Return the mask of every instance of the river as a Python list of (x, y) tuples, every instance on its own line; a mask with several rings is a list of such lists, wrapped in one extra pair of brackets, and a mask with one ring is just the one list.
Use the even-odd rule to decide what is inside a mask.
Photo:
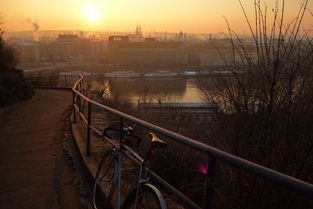
[[(134, 103), (143, 102), (160, 102), (188, 103), (202, 103), (201, 92), (197, 86), (195, 79), (173, 78), (113, 78), (111, 79), (97, 80), (97, 84), (101, 86), (106, 86), (106, 93), (112, 96), (118, 97), (123, 97), (128, 99)], [(96, 83), (93, 83), (94, 87)]]

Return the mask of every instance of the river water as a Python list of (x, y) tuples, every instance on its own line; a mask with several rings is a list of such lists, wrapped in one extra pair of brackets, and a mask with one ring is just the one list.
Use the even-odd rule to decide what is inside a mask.
[(172, 78), (113, 78), (111, 79), (97, 80), (98, 87), (100, 81), (100, 86), (105, 86), (106, 92), (108, 95), (116, 97), (122, 97), (131, 101), (134, 103), (143, 102), (160, 102), (188, 103), (202, 103), (201, 92), (198, 87), (196, 79)]

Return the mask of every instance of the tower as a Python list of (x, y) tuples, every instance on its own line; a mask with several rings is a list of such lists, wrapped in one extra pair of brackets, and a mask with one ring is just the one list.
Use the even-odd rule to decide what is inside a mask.
[(137, 38), (142, 38), (142, 36), (141, 25), (137, 25), (136, 28), (136, 33), (135, 34)]

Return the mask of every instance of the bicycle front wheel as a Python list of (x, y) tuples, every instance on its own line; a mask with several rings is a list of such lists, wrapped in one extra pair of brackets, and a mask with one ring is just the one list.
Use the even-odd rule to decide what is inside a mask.
[(93, 197), (92, 195), (93, 206), (95, 209), (112, 208), (111, 203), (112, 198), (115, 190), (115, 186), (117, 181), (116, 175), (117, 175), (116, 169), (117, 169), (116, 156), (113, 150), (108, 150), (101, 160), (98, 167), (96, 174), (93, 190)]
[(138, 187), (132, 190), (130, 194), (127, 197), (124, 203), (122, 208), (125, 209), (167, 209), (165, 201), (160, 191), (154, 186), (150, 184), (144, 183), (146, 184), (142, 184)]

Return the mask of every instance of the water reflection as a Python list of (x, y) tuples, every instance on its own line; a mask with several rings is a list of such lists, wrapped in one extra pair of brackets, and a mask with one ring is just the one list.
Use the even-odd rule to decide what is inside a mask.
[(168, 102), (191, 103), (197, 103), (202, 102), (201, 97), (200, 91), (197, 86), (196, 81), (192, 79), (174, 78), (140, 78), (136, 79), (132, 78), (115, 78), (111, 79), (106, 79), (101, 82), (108, 87), (108, 92), (112, 97), (117, 95), (129, 98), (132, 102), (137, 103), (138, 101), (143, 102)]

